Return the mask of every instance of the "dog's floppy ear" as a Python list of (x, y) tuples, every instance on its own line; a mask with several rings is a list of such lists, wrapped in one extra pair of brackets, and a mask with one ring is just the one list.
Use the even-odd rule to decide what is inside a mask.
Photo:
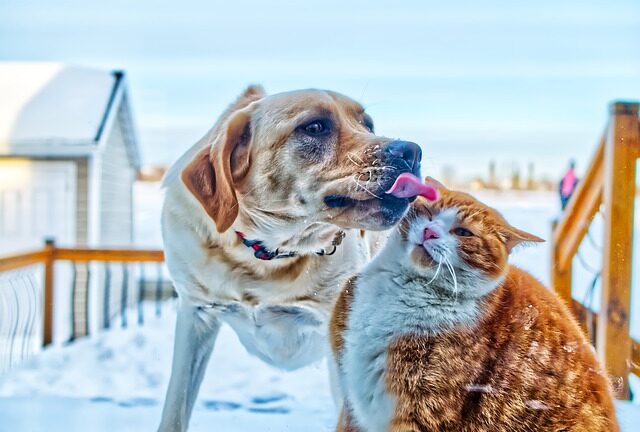
[(243, 92), (225, 111), (220, 117), (219, 122), (223, 122), (231, 114), (239, 110), (246, 108), (250, 104), (255, 101), (261, 99), (266, 96), (266, 92), (261, 85), (254, 84), (248, 86)]
[(229, 229), (237, 217), (238, 213), (238, 203), (235, 185), (242, 181), (247, 175), (250, 165), (251, 116), (257, 106), (250, 103), (253, 98), (249, 98), (249, 104), (242, 109), (223, 115), (222, 124), (216, 126), (212, 144), (200, 151), (192, 161), (182, 172), (181, 177), (188, 190), (195, 196), (207, 213), (215, 222), (217, 231), (221, 233)]

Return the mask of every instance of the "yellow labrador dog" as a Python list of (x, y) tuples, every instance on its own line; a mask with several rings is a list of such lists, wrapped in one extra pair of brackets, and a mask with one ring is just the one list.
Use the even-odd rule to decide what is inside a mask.
[(163, 236), (167, 263), (179, 297), (179, 305), (171, 376), (159, 431), (185, 431), (221, 323), (227, 323), (233, 328), (248, 351), (275, 367), (291, 370), (322, 358), (327, 346), (327, 321), (337, 295), (346, 278), (369, 260), (374, 244), (366, 230), (381, 231), (393, 226), (405, 213), (410, 200), (385, 193), (402, 172), (420, 175), (421, 150), (417, 144), (375, 136), (372, 121), (362, 106), (349, 98), (331, 91), (307, 90), (268, 95), (259, 87), (251, 86), (231, 105), (208, 134), (173, 165), (165, 179), (166, 194), (162, 218)]

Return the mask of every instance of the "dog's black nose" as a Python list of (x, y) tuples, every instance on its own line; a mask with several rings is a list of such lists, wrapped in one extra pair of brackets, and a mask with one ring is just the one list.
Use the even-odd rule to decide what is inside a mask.
[(415, 143), (407, 141), (396, 140), (391, 142), (385, 147), (384, 151), (391, 156), (396, 158), (400, 158), (406, 162), (412, 172), (419, 166), (422, 156), (421, 148)]

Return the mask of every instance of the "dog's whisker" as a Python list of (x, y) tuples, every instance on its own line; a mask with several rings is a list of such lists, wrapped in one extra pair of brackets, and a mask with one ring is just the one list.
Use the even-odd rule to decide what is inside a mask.
[[(347, 153), (347, 158), (355, 165), (359, 167), (364, 167), (362, 166), (366, 165), (364, 161), (357, 155), (353, 153)], [(360, 161), (357, 162), (353, 159), (356, 158)]]
[[(244, 194), (248, 195), (260, 186), (260, 184), (257, 184), (254, 186), (247, 192)], [(239, 201), (238, 201), (230, 208), (233, 209), (234, 209), (239, 206)]]
[(352, 153), (350, 153), (356, 156), (360, 161), (363, 165), (365, 163), (363, 159), (359, 155)]
[(359, 187), (363, 190), (370, 194), (372, 196), (378, 199), (383, 199), (371, 191), (365, 186), (360, 184), (358, 181), (358, 179), (354, 179), (354, 180)]

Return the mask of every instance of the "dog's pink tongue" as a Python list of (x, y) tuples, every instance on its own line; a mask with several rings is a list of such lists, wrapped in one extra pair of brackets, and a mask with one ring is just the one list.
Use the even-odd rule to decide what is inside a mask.
[(429, 200), (433, 201), (437, 199), (437, 190), (431, 185), (422, 183), (421, 180), (412, 174), (408, 173), (404, 173), (399, 175), (391, 188), (385, 192), (399, 198), (411, 198), (417, 196), (421, 196)]

